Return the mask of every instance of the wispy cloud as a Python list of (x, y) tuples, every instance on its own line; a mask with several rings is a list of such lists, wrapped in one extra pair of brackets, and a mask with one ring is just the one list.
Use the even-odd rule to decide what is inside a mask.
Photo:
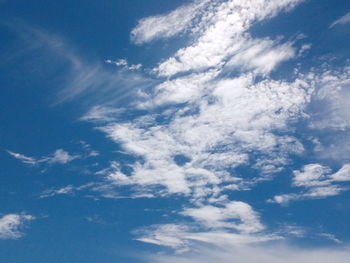
[(13, 152), (11, 151), (7, 151), (10, 155), (26, 164), (35, 165), (38, 163), (38, 160), (34, 159), (36, 158), (26, 156), (22, 154)]
[(30, 221), (36, 219), (33, 216), (24, 214), (9, 214), (2, 216), (0, 219), (0, 239), (17, 239), (23, 236), (23, 233), (20, 231), (24, 226), (27, 221)]
[(59, 149), (50, 155), (41, 157), (37, 159), (32, 157), (29, 157), (22, 154), (13, 152), (11, 151), (7, 151), (10, 155), (17, 159), (26, 164), (35, 165), (37, 165), (41, 163), (54, 164), (66, 164), (76, 159), (82, 158), (82, 156), (80, 155), (72, 155), (70, 154), (66, 151), (62, 149)]
[(107, 122), (116, 121), (117, 119), (125, 110), (120, 108), (115, 108), (107, 107), (99, 105), (95, 105), (97, 106), (92, 107), (85, 115), (80, 118), (81, 121), (98, 122)]
[(73, 195), (78, 192), (92, 188), (96, 186), (96, 183), (89, 183), (79, 186), (68, 185), (63, 187), (58, 188), (54, 188), (48, 189), (42, 192), (39, 196), (39, 198), (47, 198), (56, 196), (61, 195)]
[(96, 104), (112, 103), (114, 105), (119, 103), (129, 97), (139, 89), (151, 84), (152, 80), (148, 78), (141, 72), (134, 71), (141, 68), (139, 64), (131, 65), (119, 69), (107, 67), (103, 61), (97, 61), (81, 55), (74, 47), (74, 45), (65, 40), (62, 36), (47, 31), (41, 28), (17, 22), (11, 24), (10, 28), (14, 31), (23, 46), (21, 50), (21, 56), (27, 56), (33, 59), (30, 55), (33, 53), (43, 54), (44, 60), (33, 64), (46, 70), (55, 72), (55, 82), (50, 84), (54, 87), (58, 87), (53, 105), (60, 103), (67, 102), (77, 99), (81, 102), (81, 105), (90, 106)]
[(330, 28), (332, 28), (337, 25), (342, 24), (340, 25), (345, 24), (346, 24), (350, 22), (350, 12), (348, 12), (348, 13), (341, 17), (335, 21), (330, 25)]

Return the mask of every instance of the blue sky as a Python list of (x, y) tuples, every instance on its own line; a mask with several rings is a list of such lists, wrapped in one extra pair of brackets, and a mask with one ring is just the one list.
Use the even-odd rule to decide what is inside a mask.
[(116, 263), (160, 262), (203, 263), (211, 262), (236, 263), (348, 262), (350, 255), (349, 205), (350, 181), (350, 2), (343, 0), (251, 0), (171, 0), (46, 1), (2, 0), (0, 4), (0, 193), (0, 262), (13, 263), (69, 262)]

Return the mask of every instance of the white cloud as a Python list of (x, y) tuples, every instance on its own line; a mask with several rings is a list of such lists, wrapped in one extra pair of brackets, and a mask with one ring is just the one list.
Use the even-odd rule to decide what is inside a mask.
[[(117, 121), (114, 116), (117, 110), (100, 107), (94, 108), (81, 120), (106, 122), (99, 128), (120, 145), (128, 153), (142, 159), (129, 166), (132, 173), (126, 176), (119, 167), (112, 167), (107, 177), (112, 184), (123, 186), (133, 186), (142, 193), (151, 191), (150, 189), (162, 186), (161, 195), (179, 193), (189, 196), (193, 202), (201, 202), (206, 198), (213, 200), (222, 200), (221, 192), (228, 190), (245, 189), (259, 180), (246, 179), (227, 171), (243, 164), (251, 164), (254, 169), (261, 169), (263, 174), (270, 174), (280, 172), (289, 154), (301, 154), (304, 149), (302, 144), (292, 136), (275, 134), (274, 132), (287, 130), (289, 122), (302, 117), (305, 105), (309, 102), (312, 86), (301, 78), (290, 82), (267, 79), (257, 82), (255, 78), (257, 74), (267, 74), (282, 61), (293, 57), (295, 52), (290, 43), (280, 44), (280, 40), (276, 41), (268, 39), (253, 39), (245, 32), (255, 20), (261, 20), (275, 15), (279, 12), (293, 7), (298, 1), (284, 1), (277, 3), (269, 1), (257, 1), (253, 3), (227, 1), (214, 4), (211, 8), (202, 10), (204, 15), (200, 23), (203, 30), (197, 31), (199, 48), (212, 48), (214, 52), (223, 52), (222, 55), (211, 54), (208, 50), (200, 50), (201, 58), (205, 54), (222, 62), (230, 56), (233, 60), (225, 67), (190, 74), (162, 82), (149, 92), (143, 91), (136, 107), (143, 110), (161, 110), (156, 114), (147, 113), (143, 116), (126, 122)], [(223, 78), (219, 76), (229, 67), (239, 67), (252, 72), (246, 72), (234, 78)], [(175, 160), (175, 156), (183, 156), (189, 160), (180, 166)], [(261, 155), (254, 165), (249, 157), (250, 153)], [(190, 63), (195, 63), (196, 55), (184, 52), (184, 56), (188, 56)], [(234, 51), (224, 46), (225, 42), (221, 43), (220, 36), (226, 39), (229, 46), (234, 46)], [(126, 60), (117, 62), (126, 66)], [(168, 120), (163, 123), (158, 121), (159, 118)], [(225, 16), (233, 19), (226, 21)], [(179, 108), (177, 104), (186, 104)], [(164, 23), (161, 18), (157, 23)], [(187, 68), (181, 64), (180, 69)], [(197, 48), (190, 46), (189, 50)], [(163, 62), (158, 69), (162, 69)]]
[(330, 168), (323, 166), (319, 164), (311, 164), (304, 166), (302, 171), (294, 171), (293, 185), (298, 186), (310, 187), (314, 186), (326, 185), (330, 182), (327, 182), (327, 175), (331, 172)]
[(349, 129), (338, 131), (340, 130), (331, 130), (331, 132), (327, 129), (326, 136), (322, 137), (314, 138), (312, 139), (313, 145), (313, 149), (316, 157), (322, 161), (327, 160), (331, 160), (339, 164), (350, 162), (350, 131)]
[(62, 149), (59, 149), (55, 151), (51, 157), (49, 157), (48, 162), (54, 164), (54, 163), (65, 164), (69, 162), (70, 162), (75, 159), (79, 158), (81, 157), (77, 155), (75, 156), (71, 155), (66, 151)]
[(131, 40), (137, 44), (141, 44), (147, 42), (157, 39), (166, 38), (172, 37), (178, 34), (191, 24), (191, 22), (198, 14), (210, 1), (206, 0), (197, 0), (190, 4), (184, 5), (172, 11), (167, 14), (163, 15), (154, 16), (142, 19), (139, 21), (137, 26), (133, 29), (131, 33)]
[(274, 70), (281, 62), (288, 60), (295, 57), (295, 49), (293, 48), (291, 43), (285, 43), (280, 45), (268, 39), (259, 39), (251, 41), (250, 44), (248, 40), (237, 54), (233, 55), (229, 60), (226, 65), (228, 67), (233, 67), (242, 71), (253, 71), (257, 73), (263, 74), (267, 74)]
[(193, 226), (188, 225), (171, 224), (157, 225), (141, 230), (135, 232), (135, 234), (141, 235), (136, 240), (147, 243), (174, 248), (177, 253), (182, 253), (195, 248), (196, 244), (205, 244), (210, 247), (219, 247), (223, 248), (226, 247), (243, 246), (249, 244), (256, 244), (278, 239), (282, 239), (279, 236), (262, 234), (253, 234), (237, 233), (224, 230), (214, 230), (202, 231)]
[(185, 208), (180, 214), (186, 217), (190, 217), (194, 220), (194, 224), (190, 222), (184, 223), (156, 225), (139, 230), (135, 232), (138, 241), (157, 245), (170, 247), (174, 249), (177, 253), (181, 253), (192, 250), (199, 244), (204, 244), (209, 247), (219, 247), (223, 248), (227, 247), (244, 246), (250, 244), (256, 244), (270, 241), (283, 239), (283, 237), (277, 234), (267, 233), (264, 226), (260, 221), (260, 217), (249, 204), (238, 201), (225, 201), (223, 205), (218, 206), (204, 205), (194, 208)]
[[(132, 155), (135, 161), (127, 164), (112, 162), (110, 169), (105, 169), (99, 173), (105, 175), (106, 182), (93, 189), (108, 198), (121, 198), (117, 187), (124, 187), (133, 192), (131, 196), (147, 197), (181, 195), (188, 199), (190, 205), (179, 214), (192, 218), (194, 223), (156, 225), (138, 232), (138, 240), (149, 243), (171, 247), (179, 251), (186, 251), (194, 242), (221, 247), (264, 242), (283, 238), (280, 234), (268, 233), (254, 209), (246, 203), (230, 200), (229, 191), (249, 190), (252, 186), (274, 174), (282, 171), (291, 160), (291, 155), (301, 155), (304, 150), (303, 144), (294, 136), (293, 123), (308, 118), (316, 123), (312, 116), (304, 114), (316, 89), (320, 97), (320, 85), (327, 82), (327, 74), (296, 74), (287, 80), (275, 79), (270, 75), (282, 62), (299, 57), (311, 46), (304, 45), (297, 49), (297, 42), (267, 38), (253, 38), (248, 31), (253, 24), (267, 19), (292, 8), (302, 1), (294, 0), (271, 1), (267, 0), (239, 1), (241, 0), (215, 1), (207, 5), (199, 1), (179, 8), (167, 14), (141, 20), (132, 33), (133, 42), (139, 44), (160, 38), (168, 38), (185, 31), (191, 31), (193, 39), (191, 44), (180, 49), (172, 56), (163, 61), (153, 70), (162, 82), (154, 87), (140, 90), (139, 96), (129, 108), (123, 108), (123, 114), (132, 113), (126, 118), (119, 117), (119, 110), (100, 106), (93, 108), (81, 119), (98, 123), (98, 128), (122, 148), (124, 154)], [(337, 195), (346, 189), (341, 183), (347, 181), (348, 171), (347, 165), (334, 174), (330, 168), (313, 163), (294, 173), (293, 186), (298, 188), (300, 192), (276, 196), (271, 201), (284, 204), (292, 200), (313, 199)], [(267, 262), (282, 262), (283, 257), (259, 250)], [(293, 258), (303, 263), (312, 254)], [(242, 259), (254, 263), (252, 255), (242, 255)], [(127, 67), (128, 61), (122, 60), (113, 63)], [(245, 172), (239, 172), (238, 166), (244, 166)], [(339, 76), (339, 82), (344, 80), (343, 76)], [(197, 18), (195, 25), (191, 23)]]
[[(175, 111), (169, 116), (169, 112), (165, 111), (163, 116), (170, 118), (166, 124), (160, 124), (155, 121), (156, 116), (149, 115), (123, 123), (112, 123), (100, 129), (107, 133), (110, 138), (121, 144), (125, 150), (131, 154), (142, 157), (145, 161), (135, 163), (131, 177), (123, 175), (118, 169), (108, 177), (113, 181), (122, 185), (135, 184), (141, 186), (164, 185), (170, 193), (191, 193), (196, 199), (218, 193), (214, 188), (220, 185), (230, 183), (240, 183), (235, 176), (230, 176), (226, 170), (248, 162), (248, 152), (254, 151), (267, 155), (267, 159), (261, 158), (258, 166), (263, 167), (272, 172), (285, 162), (284, 158), (290, 153), (299, 153), (303, 152), (303, 147), (295, 138), (288, 136), (276, 136), (271, 130), (285, 130), (288, 121), (298, 117), (309, 99), (309, 93), (307, 84), (299, 79), (292, 83), (280, 81), (265, 80), (257, 83), (253, 83), (253, 77), (248, 74), (237, 78), (220, 80), (209, 79), (210, 85), (204, 85), (208, 89), (203, 91), (200, 97), (193, 96), (191, 107)], [(184, 155), (191, 160), (184, 165), (177, 165), (173, 157), (177, 155)], [(168, 96), (167, 103), (178, 103), (178, 99), (171, 101)]]
[(143, 235), (136, 240), (146, 243), (150, 243), (156, 245), (167, 246), (175, 249), (186, 250), (186, 245), (189, 243), (182, 237), (184, 232), (185, 234), (188, 228), (185, 226), (170, 224), (164, 225), (154, 226), (149, 229), (141, 231), (136, 231), (135, 233)]
[(320, 233), (319, 236), (323, 237), (332, 241), (339, 244), (343, 243), (342, 241), (335, 237), (335, 235), (328, 233)]
[(349, 104), (350, 96), (350, 67), (347, 66), (341, 69), (327, 69), (319, 73), (314, 75), (313, 80), (316, 84), (317, 89), (315, 94), (313, 97), (313, 103), (310, 112), (311, 117), (310, 124), (311, 128), (322, 129), (345, 130), (350, 127), (350, 108)]
[[(134, 29), (131, 38), (137, 45), (157, 39), (173, 37), (181, 32), (190, 31), (193, 38), (189, 45), (180, 49), (172, 56), (160, 62), (152, 71), (158, 74), (157, 84), (140, 74), (127, 71), (139, 69), (141, 64), (130, 65), (126, 59), (104, 61), (121, 68), (116, 71), (110, 71), (98, 63), (88, 63), (77, 55), (64, 41), (39, 32), (39, 42), (49, 44), (51, 50), (69, 62), (70, 68), (66, 87), (61, 94), (61, 102), (81, 96), (93, 96), (93, 107), (80, 119), (94, 123), (127, 154), (133, 156), (128, 164), (113, 162), (110, 167), (98, 173), (106, 181), (76, 187), (71, 185), (61, 188), (44, 191), (41, 198), (64, 194), (71, 194), (86, 189), (108, 198), (126, 198), (117, 189), (124, 187), (131, 191), (130, 198), (181, 195), (188, 200), (188, 205), (178, 215), (191, 218), (193, 222), (157, 225), (138, 232), (138, 240), (148, 243), (167, 246), (183, 252), (200, 244), (210, 247), (230, 248), (234, 254), (224, 251), (219, 253), (203, 252), (203, 256), (183, 257), (160, 256), (153, 261), (166, 262), (232, 262), (232, 255), (236, 256), (233, 262), (311, 262), (316, 258), (337, 260), (342, 263), (349, 256), (349, 251), (306, 251), (282, 246), (280, 251), (274, 251), (262, 242), (284, 239), (280, 233), (269, 233), (256, 211), (247, 203), (230, 200), (229, 191), (247, 190), (268, 176), (282, 171), (292, 155), (301, 155), (305, 147), (293, 134), (293, 122), (309, 117), (313, 128), (348, 129), (347, 88), (349, 84), (349, 70), (345, 69), (341, 75), (334, 71), (296, 75), (288, 80), (276, 79), (269, 75), (283, 62), (298, 57), (311, 46), (304, 45), (298, 49), (296, 42), (268, 38), (254, 38), (249, 32), (251, 26), (296, 6), (302, 0), (231, 0), (219, 1), (195, 1), (166, 14), (142, 19)], [(337, 195), (348, 189), (342, 183), (350, 181), (350, 165), (346, 164), (337, 172), (333, 173), (331, 168), (318, 164), (310, 164), (294, 172), (293, 185), (298, 192), (275, 196), (271, 202), (285, 204), (294, 200), (314, 199)], [(11, 152), (11, 155), (29, 164), (43, 162), (64, 164), (81, 157), (60, 149), (50, 155), (38, 159)], [(312, 98), (318, 103), (326, 101), (330, 113), (322, 118), (304, 113)], [(122, 109), (113, 107), (131, 90), (138, 91), (139, 96), (133, 103)], [(238, 166), (244, 166), (245, 173), (239, 172)], [(289, 234), (297, 236), (300, 232), (293, 230)], [(338, 116), (335, 121), (329, 122), (330, 117)], [(333, 236), (324, 234), (327, 239)]]
[(339, 171), (331, 175), (331, 180), (338, 182), (346, 181), (350, 181), (350, 164), (345, 164)]
[(331, 24), (330, 27), (331, 28), (339, 24), (346, 24), (350, 22), (350, 12), (348, 12), (348, 13), (338, 19)]
[(336, 173), (332, 173), (332, 170), (328, 167), (318, 164), (308, 164), (310, 165), (305, 165), (301, 171), (294, 171), (293, 185), (297, 187), (303, 187), (305, 190), (295, 193), (279, 195), (276, 196), (268, 202), (275, 202), (281, 204), (287, 204), (292, 201), (302, 200), (307, 199), (320, 199), (332, 196), (336, 196), (345, 191), (350, 189), (349, 187), (340, 183), (345, 182), (350, 182), (350, 165), (348, 164), (343, 165)]
[(36, 159), (36, 158), (26, 156), (22, 154), (13, 152), (12, 151), (8, 151), (9, 154), (15, 158), (26, 164), (35, 165), (42, 164), (40, 163), (59, 164), (66, 164), (74, 160), (83, 157), (79, 155), (72, 155), (70, 154), (66, 151), (62, 149), (57, 149), (55, 152), (50, 155), (41, 157), (41, 158)]
[(16, 239), (21, 238), (23, 234), (19, 230), (24, 227), (24, 224), (28, 221), (34, 220), (35, 218), (34, 217), (30, 215), (20, 214), (9, 214), (2, 216), (0, 219), (0, 239)]
[[(282, 10), (289, 10), (301, 1), (297, 0), (269, 1), (235, 1), (231, 0), (222, 2), (209, 11), (203, 22), (202, 28), (193, 44), (177, 51), (175, 55), (162, 62), (156, 70), (162, 76), (171, 76), (181, 72), (196, 70), (202, 70), (213, 67), (220, 67), (232, 56), (237, 56), (231, 63), (238, 66), (242, 63), (247, 68), (258, 68), (263, 73), (267, 73), (282, 61), (290, 58), (294, 56), (294, 51), (288, 43), (277, 48), (277, 44), (268, 41), (259, 45), (258, 43), (265, 40), (257, 40), (257, 44), (249, 50), (245, 47), (251, 45), (249, 34), (246, 32), (253, 23), (274, 16)], [(266, 46), (266, 43), (273, 44), (274, 48)], [(253, 53), (259, 53), (256, 58)], [(246, 59), (241, 63), (240, 59)], [(267, 53), (264, 49), (268, 49)]]
[(40, 198), (46, 198), (58, 195), (72, 195), (74, 193), (75, 189), (75, 187), (71, 185), (69, 185), (62, 188), (56, 189), (52, 189), (44, 191), (40, 196)]
[(143, 108), (150, 108), (165, 105), (177, 104), (183, 103), (192, 102), (197, 100), (203, 96), (205, 96), (210, 89), (211, 88), (213, 79), (220, 73), (215, 70), (207, 72), (190, 74), (186, 76), (165, 81), (155, 87), (153, 93), (145, 96), (146, 101), (138, 105), (138, 107)]
[[(235, 201), (226, 203), (223, 207), (220, 207), (208, 205), (197, 208), (187, 208), (180, 213), (183, 215), (192, 217), (196, 221), (202, 224), (206, 227), (211, 228), (228, 228), (235, 229), (241, 232), (246, 233), (253, 233), (262, 231), (265, 227), (260, 223), (259, 217), (252, 207), (244, 202)], [(239, 220), (239, 223), (231, 222), (235, 220)]]

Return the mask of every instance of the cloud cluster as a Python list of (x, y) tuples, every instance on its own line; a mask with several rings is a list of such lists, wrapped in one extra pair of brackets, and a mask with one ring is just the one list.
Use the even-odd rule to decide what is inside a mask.
[(306, 189), (298, 193), (279, 195), (275, 196), (271, 201), (281, 204), (287, 204), (292, 201), (308, 199), (320, 199), (328, 197), (337, 195), (346, 190), (350, 190), (349, 186), (341, 184), (345, 182), (350, 182), (350, 164), (346, 164), (340, 169), (336, 173), (332, 173), (332, 170), (328, 167), (318, 164), (308, 164), (310, 165), (305, 165), (301, 171), (298, 170), (294, 171), (293, 185), (296, 187), (300, 187)]
[[(127, 112), (97, 105), (80, 119), (98, 124), (100, 130), (122, 147), (124, 153), (133, 156), (134, 163), (128, 164), (113, 162), (110, 168), (103, 171), (106, 175), (106, 184), (99, 187), (114, 197), (114, 188), (127, 187), (135, 192), (133, 196), (166, 196), (176, 194), (186, 196), (190, 205), (177, 213), (184, 218), (191, 218), (194, 224), (186, 223), (155, 225), (138, 233), (140, 241), (173, 247), (178, 250), (186, 250), (187, 245), (193, 241), (215, 244), (232, 244), (262, 242), (282, 238), (268, 231), (257, 213), (248, 203), (230, 200), (229, 192), (249, 189), (261, 180), (281, 171), (290, 160), (290, 155), (301, 155), (305, 149), (302, 143), (289, 132), (291, 124), (306, 116), (304, 112), (311, 99), (315, 87), (313, 79), (304, 75), (297, 75), (291, 80), (271, 79), (270, 74), (283, 62), (297, 57), (306, 47), (298, 49), (295, 41), (285, 41), (281, 38), (253, 38), (248, 31), (253, 24), (275, 16), (280, 12), (290, 10), (300, 2), (295, 0), (275, 1), (263, 0), (247, 1), (196, 1), (164, 15), (142, 19), (132, 33), (132, 39), (139, 44), (160, 38), (172, 37), (181, 32), (191, 32), (192, 42), (158, 65), (152, 70), (162, 82), (150, 89), (140, 91), (133, 110), (129, 109), (131, 118), (124, 120), (120, 117)], [(237, 167), (245, 167), (246, 173), (239, 173)], [(175, 20), (182, 20), (177, 26), (173, 25)]]
[(200, 29), (192, 45), (180, 49), (171, 57), (162, 62), (156, 70), (162, 76), (171, 76), (178, 73), (194, 70), (199, 71), (214, 67), (220, 67), (226, 64), (239, 66), (241, 64), (243, 68), (250, 69), (255, 68), (262, 73), (267, 73), (274, 69), (273, 66), (284, 60), (293, 57), (294, 51), (290, 43), (280, 46), (275, 42), (269, 39), (265, 40), (252, 39), (247, 31), (254, 22), (260, 21), (274, 16), (283, 10), (289, 10), (302, 1), (296, 0), (288, 0), (284, 1), (223, 1), (225, 2), (218, 1), (217, 5), (208, 11), (203, 20), (198, 26)]
[[(178, 51), (174, 56), (161, 63), (154, 71), (161, 75), (174, 77), (164, 81), (149, 91), (142, 90), (135, 110), (146, 111), (144, 115), (125, 121), (115, 120), (118, 110), (97, 106), (85, 115), (81, 120), (104, 123), (99, 129), (103, 131), (129, 154), (137, 157), (130, 174), (125, 174), (123, 165), (113, 166), (107, 178), (112, 184), (120, 186), (137, 186), (138, 191), (149, 192), (162, 185), (163, 189), (159, 194), (185, 194), (194, 202), (220, 199), (223, 191), (246, 189), (255, 182), (253, 178), (244, 179), (243, 175), (232, 173), (232, 170), (241, 165), (249, 166), (266, 174), (278, 173), (288, 161), (288, 155), (303, 153), (303, 145), (293, 136), (287, 134), (289, 123), (303, 116), (304, 107), (309, 101), (313, 88), (307, 80), (296, 77), (293, 81), (273, 80), (269, 78), (256, 81), (257, 75), (267, 75), (283, 61), (293, 58), (297, 53), (291, 43), (268, 39), (253, 39), (247, 31), (254, 22), (269, 18), (284, 10), (289, 10), (300, 1), (275, 1), (214, 1), (210, 8), (204, 2), (198, 1), (191, 5), (183, 6), (169, 14), (186, 12), (196, 6), (203, 19), (196, 23), (201, 29), (194, 34), (195, 40), (191, 45)], [(147, 41), (156, 37), (157, 33), (148, 38), (140, 32), (146, 32), (149, 23), (155, 23), (165, 30), (172, 30), (163, 16), (142, 19), (134, 31), (134, 35)], [(229, 69), (237, 72), (236, 76), (223, 77)], [(180, 72), (189, 72), (182, 76), (175, 76)], [(193, 29), (193, 24), (189, 23), (185, 27)], [(252, 154), (258, 158), (251, 158)]]
[[(138, 45), (161, 39), (168, 39), (183, 33), (189, 37), (188, 44), (158, 63), (151, 71), (156, 81), (149, 85), (141, 85), (134, 102), (122, 109), (97, 103), (80, 120), (93, 123), (122, 149), (122, 153), (133, 157), (126, 163), (112, 161), (110, 167), (99, 172), (105, 176), (105, 182), (88, 186), (90, 190), (109, 198), (123, 198), (118, 189), (127, 189), (131, 191), (130, 198), (180, 195), (186, 198), (186, 205), (175, 213), (183, 219), (173, 223), (155, 225), (136, 231), (139, 241), (170, 247), (181, 253), (197, 243), (236, 249), (241, 245), (242, 251), (236, 262), (257, 262), (251, 252), (260, 253), (266, 262), (293, 262), (271, 252), (268, 247), (261, 248), (257, 243), (279, 240), (294, 233), (273, 232), (261, 221), (259, 213), (249, 204), (232, 198), (232, 192), (250, 189), (260, 182), (282, 171), (295, 157), (304, 153), (305, 147), (294, 131), (296, 124), (306, 120), (308, 130), (334, 129), (339, 131), (348, 129), (347, 87), (350, 79), (348, 67), (338, 71), (329, 70), (300, 73), (297, 67), (290, 78), (273, 78), (271, 73), (278, 70), (281, 64), (301, 57), (310, 48), (310, 44), (299, 45), (301, 35), (286, 41), (283, 36), (274, 38), (253, 36), (250, 32), (252, 26), (294, 8), (302, 0), (256, 0), (250, 1), (233, 0), (197, 1), (180, 7), (166, 14), (141, 19), (131, 33), (131, 40)], [(292, 186), (298, 190), (294, 193), (276, 196), (269, 201), (284, 204), (294, 200), (322, 198), (339, 194), (347, 189), (345, 184), (348, 180), (349, 165), (345, 164), (338, 172), (332, 173), (332, 169), (321, 164), (309, 164), (295, 171)], [(69, 186), (48, 192), (47, 196), (58, 194), (70, 194), (78, 188)], [(165, 257), (160, 262), (202, 262), (197, 257), (184, 259)], [(128, 70), (133, 70), (139, 66), (131, 65), (125, 60), (107, 61)], [(305, 262), (314, 256), (312, 251), (303, 255), (290, 257), (299, 262)], [(219, 254), (220, 262), (229, 261), (225, 253)], [(320, 104), (327, 105), (325, 115), (318, 109)], [(336, 256), (343, 259), (343, 252), (333, 251)], [(284, 247), (286, 255), (296, 250)], [(313, 142), (319, 142), (318, 149), (322, 146), (315, 136)], [(324, 238), (332, 239), (330, 234), (324, 234)], [(324, 251), (316, 251), (317, 256)], [(219, 255), (207, 256), (213, 258)]]

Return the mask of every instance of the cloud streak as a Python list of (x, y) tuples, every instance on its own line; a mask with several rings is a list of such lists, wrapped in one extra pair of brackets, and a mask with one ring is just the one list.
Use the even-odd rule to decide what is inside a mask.
[(339, 25), (343, 25), (346, 24), (350, 22), (350, 12), (348, 12), (348, 13), (341, 17), (335, 21), (330, 25), (330, 28), (333, 28), (335, 26), (341, 24)]
[(37, 165), (42, 163), (53, 164), (66, 164), (76, 159), (82, 158), (82, 156), (78, 155), (72, 155), (70, 154), (66, 151), (62, 149), (58, 149), (50, 155), (46, 156), (44, 156), (38, 159), (21, 154), (10, 151), (7, 151), (11, 156), (19, 160), (25, 164), (33, 165)]

